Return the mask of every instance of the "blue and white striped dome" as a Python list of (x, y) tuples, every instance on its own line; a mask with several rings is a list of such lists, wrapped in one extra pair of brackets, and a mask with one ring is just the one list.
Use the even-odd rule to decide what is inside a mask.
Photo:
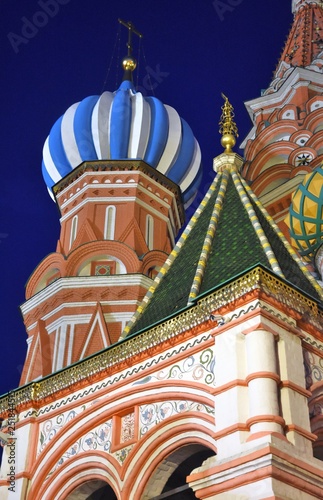
[(200, 183), (202, 174), (200, 148), (189, 126), (172, 107), (163, 104), (154, 97), (145, 97), (134, 89), (133, 83), (127, 80), (123, 82), (115, 93), (106, 91), (100, 96), (90, 96), (78, 103), (73, 104), (54, 124), (44, 145), (42, 171), (47, 186), (52, 197), (51, 187), (84, 161), (107, 159), (141, 159), (165, 175), (180, 186), (186, 208), (193, 201)]

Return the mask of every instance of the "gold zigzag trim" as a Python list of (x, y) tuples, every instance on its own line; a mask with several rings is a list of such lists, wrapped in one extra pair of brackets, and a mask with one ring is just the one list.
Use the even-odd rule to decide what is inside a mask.
[(247, 191), (240, 175), (235, 172), (231, 173), (233, 180), (241, 201), (245, 208), (248, 214), (250, 220), (258, 238), (272, 270), (280, 276), (285, 277), (280, 267), (275, 255), (269, 242), (266, 236), (255, 212), (252, 207), (252, 204), (250, 203), (250, 199), (247, 193), (251, 194), (251, 190)]
[(149, 303), (156, 289), (168, 271), (175, 259), (178, 255), (180, 250), (184, 244), (190, 232), (195, 225), (207, 205), (208, 201), (214, 192), (219, 181), (219, 177), (215, 177), (211, 185), (199, 206), (196, 210), (175, 246), (156, 277), (152, 285), (146, 294), (142, 302), (126, 326), (121, 336), (121, 339), (126, 338), (130, 331)]
[(188, 305), (195, 299), (199, 292), (206, 267), (210, 251), (215, 234), (225, 195), (227, 187), (229, 175), (228, 169), (225, 169), (223, 172), (218, 174), (219, 180), (221, 180), (219, 188), (212, 213), (200, 256), (196, 270), (195, 275), (190, 292), (188, 301)]

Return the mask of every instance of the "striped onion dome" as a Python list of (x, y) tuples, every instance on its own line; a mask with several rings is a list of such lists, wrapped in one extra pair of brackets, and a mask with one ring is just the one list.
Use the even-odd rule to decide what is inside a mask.
[(322, 217), (323, 211), (323, 167), (319, 166), (310, 173), (305, 176), (303, 182), (299, 186), (293, 195), (289, 213), (285, 220), (286, 224), (288, 225), (293, 245), (306, 260), (312, 259), (317, 248), (321, 245), (323, 238), (323, 221)]
[(136, 92), (131, 81), (125, 79), (115, 93), (107, 91), (100, 96), (90, 96), (73, 105), (55, 122), (44, 144), (42, 169), (45, 182), (52, 197), (51, 187), (84, 161), (131, 159), (141, 159), (179, 185), (183, 194), (184, 206), (188, 207), (196, 195), (202, 176), (200, 148), (189, 126), (172, 107), (163, 104), (154, 97), (144, 97), (140, 92)]

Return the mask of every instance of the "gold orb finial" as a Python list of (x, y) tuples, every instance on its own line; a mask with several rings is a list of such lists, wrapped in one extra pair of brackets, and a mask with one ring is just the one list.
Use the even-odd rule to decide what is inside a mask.
[(222, 93), (221, 95), (225, 102), (221, 108), (222, 110), (222, 114), (219, 123), (220, 127), (219, 131), (222, 136), (221, 140), (221, 144), (225, 149), (225, 153), (231, 153), (233, 148), (236, 143), (236, 137), (238, 137), (238, 131), (237, 126), (234, 120), (234, 114), (233, 107), (230, 103), (227, 97)]
[(122, 64), (124, 70), (133, 72), (135, 69), (137, 65), (136, 60), (133, 58), (128, 56), (123, 59)]
[(128, 50), (127, 56), (122, 60), (122, 66), (125, 72), (124, 79), (133, 79), (131, 74), (135, 69), (137, 65), (136, 60), (132, 56), (133, 49), (132, 42), (132, 35), (135, 34), (141, 39), (143, 35), (138, 31), (136, 30), (134, 26), (130, 21), (126, 22), (121, 19), (118, 19), (119, 23), (126, 27), (128, 30), (128, 41), (126, 45)]

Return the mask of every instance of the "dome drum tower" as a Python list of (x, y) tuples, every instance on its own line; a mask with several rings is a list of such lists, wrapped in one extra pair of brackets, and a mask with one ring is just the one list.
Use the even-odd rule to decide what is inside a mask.
[[(154, 278), (174, 246), (176, 237), (185, 220), (184, 208), (194, 200), (201, 178), (201, 156), (199, 146), (189, 126), (172, 107), (163, 104), (154, 97), (145, 97), (134, 89), (132, 73), (136, 65), (124, 64), (124, 80), (114, 93), (106, 91), (100, 96), (90, 96), (73, 105), (55, 122), (44, 145), (42, 171), (47, 188), (59, 207), (61, 231), (56, 251), (45, 258), (30, 277), (26, 289), (26, 302), (20, 307), (28, 334), (28, 350), (21, 380), (21, 385), (50, 374), (105, 348), (119, 340), (123, 330), (152, 284)], [(128, 42), (128, 60), (131, 55), (131, 36), (134, 26), (128, 22), (130, 40)]]
[(154, 277), (172, 249), (177, 234), (184, 221), (184, 213), (179, 188), (162, 174), (141, 161), (102, 161), (84, 162), (56, 185), (54, 191), (61, 213), (61, 234), (56, 251), (45, 258), (36, 269), (29, 280), (26, 290), (27, 301), (20, 307), (28, 334), (28, 353), (20, 383), (26, 383), (41, 376), (45, 376), (117, 342), (124, 328), (151, 285)]

